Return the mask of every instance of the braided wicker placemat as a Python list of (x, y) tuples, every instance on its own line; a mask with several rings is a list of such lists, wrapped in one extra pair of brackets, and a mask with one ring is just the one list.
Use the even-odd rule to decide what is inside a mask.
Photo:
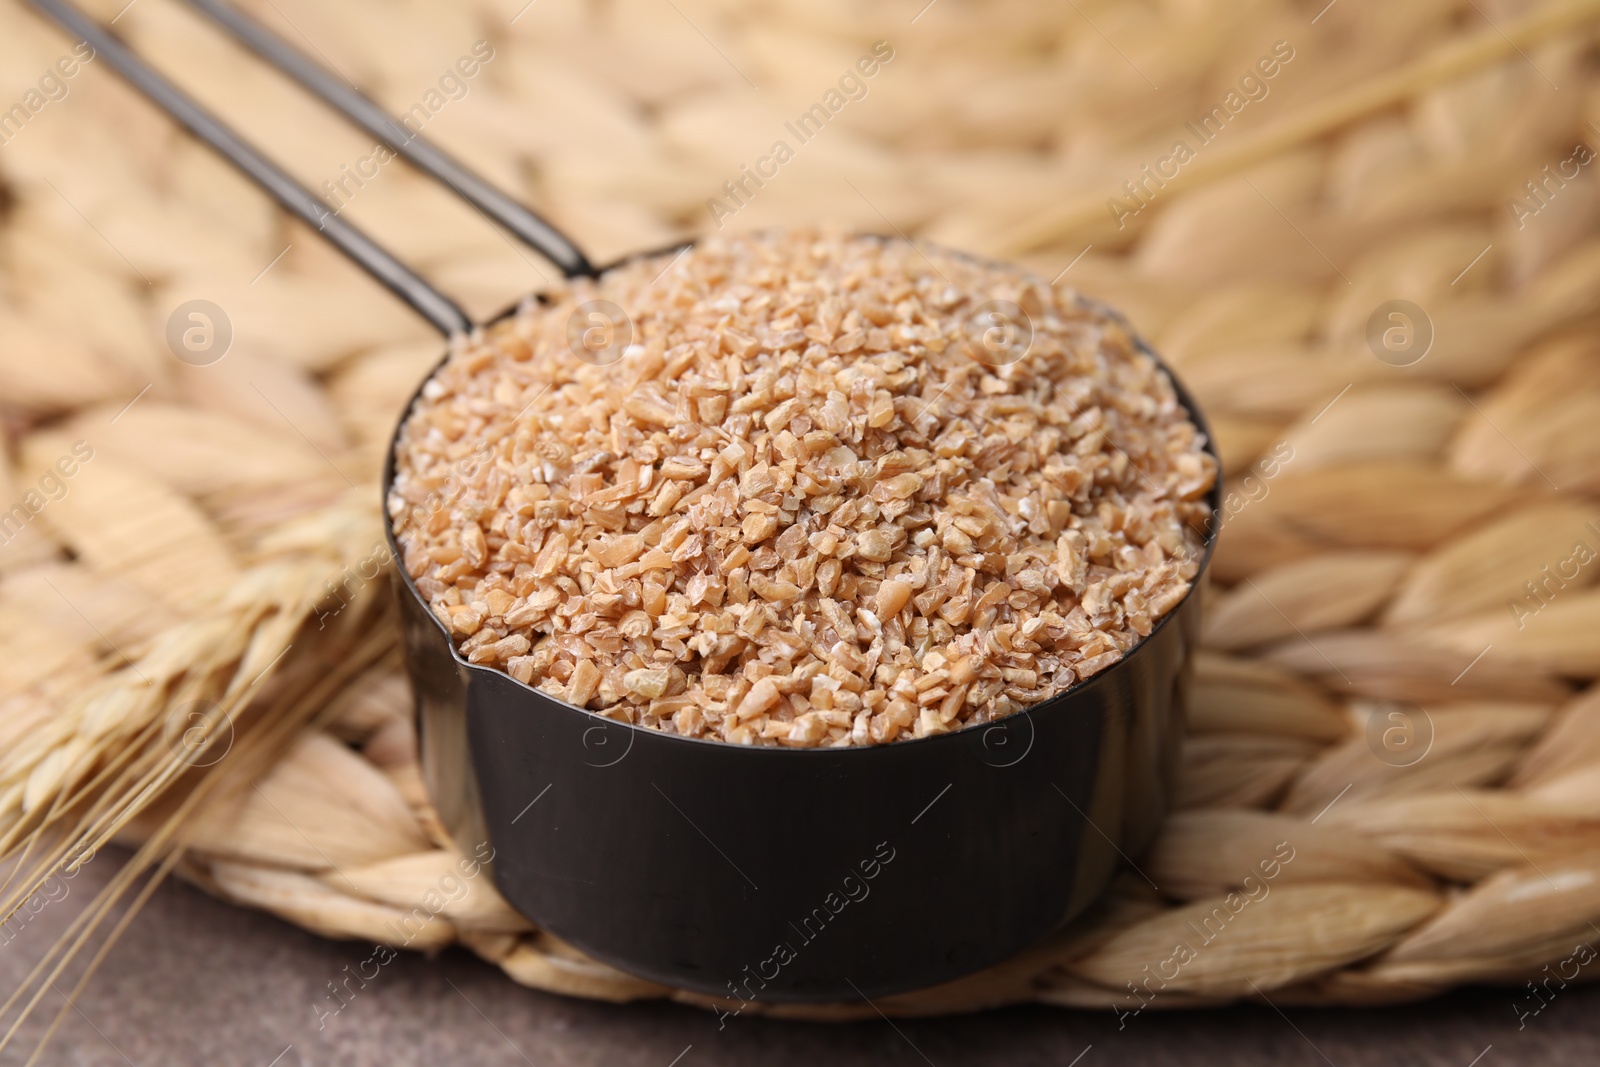
[[(1126, 310), (1207, 406), (1229, 479), (1177, 813), (1088, 915), (1018, 959), (962, 982), (877, 1003), (884, 1012), (935, 1013), (1029, 1000), (1130, 1012), (1265, 997), (1274, 1003), (1369, 1004), (1417, 998), (1463, 983), (1587, 979), (1600, 923), (1600, 689), (1586, 688), (1600, 672), (1600, 406), (1597, 1), (1368, 4), (1200, 1), (1161, 12), (1114, 3), (849, 3), (616, 0), (600, 7), (491, 0), (362, 11), (296, 0), (250, 6), (499, 183), (516, 189), (607, 257), (706, 229), (823, 221), (911, 233), (1022, 263)], [(0, 852), (19, 862), (0, 909), (18, 915), (114, 834), (140, 848), (37, 976), (56, 978), (110, 932), (111, 904), (173, 869), (219, 895), (324, 934), (428, 950), (460, 942), (532, 987), (612, 1000), (683, 995), (598, 965), (520, 920), (443, 836), (422, 788), (385, 579), (375, 484), (392, 421), (441, 348), (419, 323), (68, 43), (14, 5), (0, 9), (0, 423)], [(170, 0), (122, 9), (116, 28), (364, 225), (483, 315), (543, 283), (552, 271), (252, 62)], [(751, 1006), (742, 1010), (837, 1018), (876, 1009)], [(869, 78), (851, 73), (880, 40), (893, 55)]]

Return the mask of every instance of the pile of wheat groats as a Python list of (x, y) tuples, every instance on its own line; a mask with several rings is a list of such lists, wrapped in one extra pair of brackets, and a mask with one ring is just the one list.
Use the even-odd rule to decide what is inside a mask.
[(399, 435), (389, 509), (408, 573), (465, 658), (613, 719), (733, 743), (816, 747), (889, 743), (990, 721), (1053, 696), (1117, 662), (1186, 596), (1197, 572), (1217, 466), (1168, 377), (1114, 318), (1022, 270), (894, 240), (809, 230), (707, 239), (686, 253), (641, 259), (595, 278), (571, 281), (457, 348), (425, 386)]

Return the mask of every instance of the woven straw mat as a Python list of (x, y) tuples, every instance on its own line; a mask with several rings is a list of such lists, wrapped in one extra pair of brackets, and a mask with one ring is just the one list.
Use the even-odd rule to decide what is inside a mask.
[[(1085, 918), (1012, 962), (951, 985), (878, 1003), (886, 1012), (927, 1013), (1022, 1001), (1127, 1009), (1133, 980), (1285, 841), (1295, 850), (1261, 898), (1161, 991), (1156, 1008), (1268, 996), (1275, 1004), (1370, 1004), (1420, 997), (1463, 983), (1521, 982), (1600, 936), (1600, 344), (1594, 329), (1599, 273), (1600, 0), (1420, 0), (1382, 4), (1200, 0), (1165, 4), (799, 0), (626, 0), (359, 5), (265, 0), (250, 9), (401, 114), (421, 104), (429, 136), (575, 233), (599, 260), (711, 230), (820, 222), (916, 236), (1020, 263), (1123, 309), (1195, 391), (1213, 423), (1229, 484), (1175, 811), (1156, 843)], [(113, 836), (138, 846), (124, 875), (179, 873), (219, 896), (336, 938), (380, 939), (456, 862), (421, 785), (381, 550), (377, 489), (382, 451), (405, 400), (442, 350), (429, 328), (92, 60), (71, 62), (73, 43), (15, 4), (0, 6), (0, 109), (4, 197), (0, 245), (0, 508), (16, 506), (0, 555), (0, 848), (35, 863), (33, 884)], [(143, 53), (479, 316), (552, 279), (553, 269), (313, 103), (172, 0), (141, 0), (115, 27)], [(583, 997), (695, 999), (592, 962), (511, 912), (486, 883), (434, 914), (406, 947), (467, 946), (521, 983)], [(882, 40), (894, 54), (762, 188), (738, 204), (724, 189)], [(180, 336), (198, 299), (229, 336), (223, 359)], [(865, 1005), (777, 1010), (843, 1018)], [(451, 73), (458, 59), (486, 52), (472, 77)], [(125, 0), (95, 0), (108, 21)]]

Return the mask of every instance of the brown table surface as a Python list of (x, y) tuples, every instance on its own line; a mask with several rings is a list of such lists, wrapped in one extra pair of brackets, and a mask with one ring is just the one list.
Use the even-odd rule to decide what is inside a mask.
[[(1195, 1065), (1253, 1063), (1353, 1066), (1385, 1064), (1498, 1067), (1509, 1064), (1592, 1064), (1600, 1062), (1600, 988), (1565, 989), (1519, 1031), (1512, 989), (1469, 989), (1429, 1003), (1380, 1010), (1289, 1010), (1284, 1016), (1268, 1007), (1144, 1014), (1121, 1031), (1112, 1016), (1041, 1008), (1011, 1009), (953, 1018), (822, 1026), (735, 1018), (721, 1031), (713, 1014), (669, 1004), (610, 1005), (568, 999), (522, 988), (466, 952), (453, 950), (432, 959), (403, 953), (319, 1031), (315, 1008), (330, 981), (369, 956), (371, 945), (323, 940), (271, 917), (228, 906), (185, 884), (163, 885), (116, 946), (41, 1060), (50, 1065), (201, 1064), (288, 1067), (315, 1064), (532, 1064), (541, 1067), (700, 1067), (759, 1064), (843, 1067), (864, 1064), (1096, 1067), (1107, 1064)], [(54, 936), (72, 920), (121, 858), (108, 853), (71, 883), (70, 892), (0, 940), (0, 990), (8, 996)], [(0, 1064), (23, 1063), (62, 996), (47, 991), (40, 1015), (0, 1057)]]

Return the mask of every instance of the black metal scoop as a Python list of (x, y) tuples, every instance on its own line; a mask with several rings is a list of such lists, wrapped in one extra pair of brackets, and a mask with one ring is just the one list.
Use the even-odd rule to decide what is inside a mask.
[[(396, 575), (426, 779), (440, 814), (464, 850), (492, 847), (494, 883), (508, 902), (542, 928), (624, 971), (729, 1001), (729, 1014), (751, 1001), (850, 1001), (930, 986), (998, 963), (1063, 925), (1101, 892), (1120, 860), (1147, 845), (1171, 801), (1191, 655), (1200, 623), (1200, 587), (1215, 533), (1209, 530), (1194, 590), (1118, 663), (1059, 696), (996, 722), (930, 738), (862, 748), (782, 749), (691, 739), (611, 721), (463, 659), (402, 567)], [(475, 329), (460, 308), (347, 222), (65, 0), (29, 1), (96, 49), (104, 61), (450, 337)], [(228, 32), (557, 264), (570, 277), (598, 273), (574, 244), (545, 222), (418, 137), (261, 26), (218, 0), (188, 0)], [(1191, 396), (1178, 385), (1179, 398), (1202, 433), (1207, 428)], [(385, 498), (395, 472), (392, 444), (384, 478)]]

